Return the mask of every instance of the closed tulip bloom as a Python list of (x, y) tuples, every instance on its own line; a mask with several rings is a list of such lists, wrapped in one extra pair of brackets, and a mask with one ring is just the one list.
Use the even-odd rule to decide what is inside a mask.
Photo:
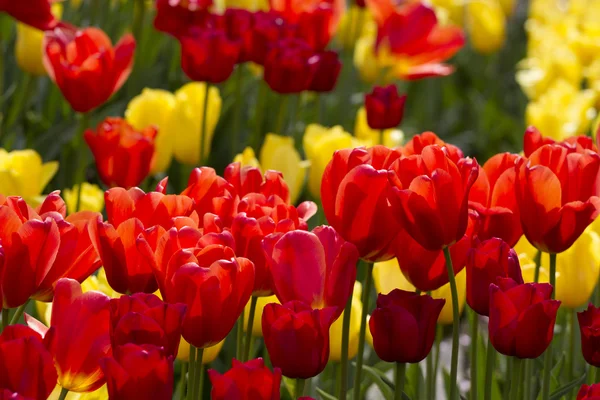
[(331, 23), (331, 27), (332, 33), (336, 29), (340, 19), (346, 8), (346, 2), (339, 0), (316, 1), (312, 0), (308, 1), (300, 0), (294, 0), (290, 1), (282, 0), (269, 0), (269, 2), (271, 9), (279, 12), (287, 22), (293, 23), (297, 23), (305, 13), (313, 13), (324, 5), (328, 6), (333, 12)]
[(125, 344), (116, 351), (114, 356), (101, 359), (99, 363), (106, 378), (109, 398), (116, 400), (122, 400), (139, 398), (163, 400), (171, 400), (173, 393), (173, 356), (165, 354), (162, 348), (150, 345)]
[(498, 51), (504, 44), (506, 37), (506, 24), (505, 15), (499, 2), (495, 1), (476, 0), (466, 4), (466, 26), (472, 46), (478, 52), (482, 54), (490, 54)]
[(595, 400), (600, 399), (600, 384), (587, 385), (585, 384), (583, 385), (582, 385), (577, 395), (577, 396), (576, 400)]
[(309, 86), (309, 90), (317, 92), (330, 92), (335, 88), (340, 71), (341, 73), (342, 64), (337, 53), (333, 51), (324, 51), (326, 52), (319, 53), (314, 56), (315, 67), (316, 69), (314, 76)]
[(183, 34), (191, 27), (202, 23), (206, 20), (208, 13), (207, 9), (213, 4), (212, 0), (156, 0), (156, 15), (154, 21), (154, 27), (159, 31), (167, 33), (175, 37), (179, 37)]
[(341, 314), (352, 292), (356, 278), (356, 263), (358, 259), (358, 253), (354, 245), (344, 240), (331, 226), (320, 226), (309, 232), (297, 230), (283, 234), (279, 233), (272, 234), (264, 239), (263, 246), (272, 274), (274, 291), (280, 302), (285, 303), (295, 300), (301, 301), (316, 309), (334, 306), (336, 319)]
[(328, 45), (335, 32), (334, 22), (334, 11), (333, 7), (325, 2), (320, 2), (316, 8), (309, 12), (304, 12), (299, 15), (296, 24), (296, 36), (307, 42), (312, 49), (318, 52), (324, 51)]
[(208, 374), (212, 384), (211, 399), (216, 400), (238, 399), (243, 400), (278, 400), (280, 396), (281, 372), (280, 368), (274, 368), (273, 372), (266, 367), (262, 357), (243, 363), (233, 359), (232, 364), (232, 368), (223, 374), (221, 374), (214, 370), (209, 370)]
[(0, 336), (0, 399), (17, 399), (46, 400), (56, 385), (57, 375), (52, 356), (44, 346), (40, 335), (29, 327), (22, 325), (6, 326)]
[(329, 337), (329, 329), (335, 318), (336, 308), (327, 308), (314, 310), (308, 305), (300, 301), (292, 301), (283, 305), (275, 304), (268, 304), (264, 310), (262, 320), (262, 329), (265, 343), (273, 366), (281, 369), (283, 375), (289, 378), (297, 378), (306, 379), (314, 377), (323, 371), (328, 361), (330, 348)]
[(58, 86), (66, 99), (75, 111), (83, 113), (88, 112), (105, 103), (126, 81), (132, 69), (134, 52), (136, 44), (132, 35), (126, 34), (114, 48), (106, 33), (96, 28), (88, 28), (81, 30), (76, 30), (72, 28), (57, 28), (53, 31), (47, 32), (44, 41), (44, 63), (50, 77)]
[(477, 178), (479, 167), (474, 159), (461, 159), (457, 164), (448, 156), (448, 152), (438, 145), (431, 145), (424, 148), (420, 155), (411, 156), (397, 160), (391, 167), (393, 174), (391, 180), (393, 184), (390, 200), (395, 211), (395, 215), (404, 228), (420, 245), (429, 250), (439, 250), (454, 243), (462, 238), (467, 228), (468, 222), (468, 203), (469, 191)]
[(122, 118), (108, 118), (99, 124), (95, 132), (90, 129), (85, 132), (84, 137), (94, 156), (101, 180), (108, 186), (120, 186), (128, 188), (139, 185), (148, 174), (154, 154), (154, 140), (157, 134), (156, 128), (150, 127), (138, 132)]
[(445, 142), (432, 132), (428, 131), (415, 136), (403, 146), (399, 149), (404, 156), (421, 155), (424, 149), (428, 146), (433, 145), (437, 145), (444, 148), (447, 155), (454, 163), (458, 163), (460, 159), (464, 157), (462, 150), (456, 146)]
[(104, 294), (97, 292), (91, 292), (83, 293), (79, 283), (70, 279), (61, 279), (56, 284), (50, 328), (43, 339), (53, 356), (58, 374), (58, 383), (65, 389), (75, 392), (87, 392), (95, 390), (104, 384), (105, 380), (98, 361), (111, 354), (111, 348), (109, 331), (110, 319), (110, 311), (109, 298)]
[(478, 212), (480, 219), (478, 237), (483, 240), (497, 237), (507, 242), (509, 246), (514, 246), (522, 235), (519, 210), (515, 196), (515, 186), (516, 172), (514, 166), (519, 155), (510, 153), (501, 153), (492, 157), (480, 168), (478, 177), (469, 195), (469, 207)]
[(248, 53), (248, 60), (260, 65), (264, 65), (268, 53), (272, 45), (280, 39), (292, 36), (289, 24), (286, 25), (278, 12), (270, 10), (271, 11), (259, 11), (254, 13), (253, 22), (253, 26), (249, 38), (249, 42), (243, 45)]
[(480, 315), (489, 316), (489, 285), (496, 282), (499, 277), (512, 279), (518, 284), (524, 284), (518, 257), (515, 251), (505, 242), (498, 238), (493, 238), (476, 244), (469, 252), (466, 268), (467, 272), (467, 301), (470, 307)]
[(552, 340), (557, 311), (560, 305), (560, 301), (550, 299), (553, 288), (550, 284), (537, 284), (533, 283), (519, 284), (510, 278), (498, 278), (495, 284), (491, 284), (489, 288), (490, 293), (489, 314), (489, 332), (490, 342), (498, 352), (507, 356), (514, 356), (520, 358), (537, 358), (546, 350)]
[(30, 149), (22, 150), (16, 150), (9, 152), (0, 148), (0, 192), (5, 196), (21, 196), (29, 203), (33, 205), (40, 204), (43, 200), (42, 193), (44, 189), (57, 172), (58, 168), (58, 162), (54, 161), (43, 163), (41, 156), (35, 151)]
[(264, 79), (271, 89), (277, 93), (284, 94), (299, 93), (303, 91), (308, 90), (316, 72), (316, 63), (317, 59), (312, 59), (314, 51), (305, 41), (298, 39), (282, 39), (273, 44), (266, 57), (264, 64)]
[(434, 299), (427, 295), (422, 296), (412, 292), (396, 289), (386, 295), (378, 294), (376, 308), (371, 315), (369, 322), (370, 331), (373, 337), (373, 346), (379, 358), (387, 362), (410, 363), (417, 363), (423, 360), (430, 352), (435, 338), (436, 322), (446, 300)]
[(393, 215), (394, 211), (388, 200), (391, 187), (388, 177), (388, 169), (393, 162), (401, 156), (398, 152), (382, 146), (376, 146), (369, 149), (361, 148), (341, 150), (335, 152), (323, 175), (321, 187), (321, 197), (325, 215), (329, 223), (343, 238), (356, 246), (361, 258), (370, 261), (384, 261), (393, 257), (393, 251), (390, 247), (399, 227)]
[(587, 309), (577, 314), (578, 318), (581, 338), (582, 353), (586, 362), (592, 366), (596, 367), (600, 366), (600, 309), (590, 303)]
[(580, 135), (568, 137), (561, 141), (556, 141), (550, 137), (544, 137), (536, 127), (530, 125), (524, 133), (523, 143), (524, 155), (529, 158), (535, 151), (544, 145), (549, 144), (558, 144), (567, 148), (569, 152), (578, 152), (583, 153), (586, 149), (597, 152), (597, 148), (592, 137)]
[(406, 100), (406, 95), (399, 96), (396, 85), (389, 85), (385, 87), (374, 87), (371, 93), (365, 95), (365, 104), (368, 126), (373, 129), (385, 129), (394, 128), (398, 126), (402, 120), (404, 112), (404, 108)]
[(239, 163), (243, 167), (251, 167), (261, 169), (259, 161), (256, 157), (256, 155), (252, 147), (247, 146), (241, 153), (235, 155), (233, 161), (235, 163)]
[[(81, 192), (79, 210), (84, 211), (90, 211), (100, 213), (104, 210), (104, 191), (98, 186), (87, 182), (83, 182)], [(64, 189), (64, 198), (67, 208), (69, 214), (75, 213), (77, 209), (77, 203), (79, 195), (79, 185), (74, 185), (72, 189)]]
[(49, 30), (54, 28), (59, 22), (53, 15), (51, 10), (52, 0), (36, 0), (25, 2), (17, 2), (10, 0), (0, 0), (0, 11), (8, 14), (19, 21), (40, 30)]
[(229, 39), (240, 44), (240, 50), (236, 63), (241, 64), (250, 61), (250, 49), (254, 19), (254, 13), (242, 8), (235, 8), (227, 7), (223, 15), (222, 22), (223, 27)]
[(563, 145), (543, 145), (527, 159), (522, 158), (517, 161), (516, 196), (520, 211), (521, 223), (525, 236), (539, 250), (551, 253), (561, 253), (569, 248), (598, 214), (600, 203), (596, 187), (596, 179), (600, 166), (600, 155), (589, 150), (579, 153), (570, 153)]

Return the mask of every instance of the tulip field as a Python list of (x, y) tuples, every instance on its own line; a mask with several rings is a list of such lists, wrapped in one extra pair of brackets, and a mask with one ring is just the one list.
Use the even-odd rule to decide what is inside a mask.
[(0, 400), (600, 400), (600, 15), (600, 0), (0, 0)]

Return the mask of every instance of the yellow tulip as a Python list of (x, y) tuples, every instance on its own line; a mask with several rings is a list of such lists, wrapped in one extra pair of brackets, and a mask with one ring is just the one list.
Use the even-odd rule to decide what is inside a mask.
[(464, 13), (464, 0), (428, 0), (434, 8), (436, 13), (437, 18), (439, 23), (443, 25), (450, 24), (461, 26), (463, 25)]
[[(556, 299), (562, 301), (561, 305), (570, 308), (578, 308), (587, 304), (598, 281), (600, 270), (600, 255), (597, 250), (600, 246), (600, 236), (594, 231), (594, 227), (588, 227), (570, 249), (557, 255), (556, 266)], [(533, 282), (535, 274), (535, 264), (533, 260), (537, 251), (524, 236), (515, 247), (519, 255), (523, 276), (525, 282)], [(549, 254), (542, 253), (539, 282), (549, 282), (548, 274)]]
[(256, 157), (254, 150), (250, 147), (246, 147), (242, 153), (237, 154), (234, 158), (233, 162), (239, 162), (244, 167), (248, 166), (250, 167), (261, 168), (260, 164)]
[(269, 11), (269, 4), (268, 0), (217, 0), (213, 3), (214, 5), (214, 11), (218, 13), (223, 13), (226, 9), (231, 8), (245, 9), (249, 11)]
[[(213, 346), (204, 349), (202, 359), (202, 364), (208, 364), (215, 360), (224, 345), (225, 339)], [(179, 346), (178, 350), (177, 359), (184, 362), (189, 362), (189, 357), (190, 345), (182, 336)]]
[(366, 110), (364, 106), (358, 110), (355, 125), (355, 135), (358, 140), (367, 147), (368, 147), (378, 144), (382, 144), (388, 147), (397, 147), (402, 145), (404, 141), (404, 134), (402, 130), (398, 129), (388, 129), (384, 131), (383, 138), (383, 143), (381, 143), (381, 135), (380, 130), (371, 129), (367, 123)]
[[(406, 291), (415, 291), (415, 287), (405, 278), (400, 269), (396, 258), (388, 261), (375, 263), (373, 270), (373, 278), (377, 292), (386, 294), (397, 288)], [(436, 290), (432, 291), (431, 296), (436, 299), (446, 299), (446, 302), (442, 310), (438, 319), (438, 323), (443, 324), (451, 324), (453, 321), (453, 316), (451, 292), (449, 283)], [(464, 268), (460, 273), (455, 276), (458, 292), (459, 314), (464, 309), (466, 298), (466, 271)]]
[(136, 129), (141, 130), (152, 125), (158, 127), (158, 132), (155, 142), (155, 153), (151, 173), (157, 173), (166, 171), (170, 165), (173, 153), (173, 145), (175, 138), (179, 133), (176, 126), (172, 131), (167, 130), (167, 124), (175, 108), (177, 103), (175, 95), (165, 90), (145, 88), (141, 94), (133, 98), (129, 103), (125, 112), (125, 118)]
[(40, 196), (45, 187), (56, 173), (58, 169), (58, 162), (54, 161), (46, 163), (43, 163), (39, 154), (33, 150), (17, 150), (9, 152), (0, 148), (0, 193), (6, 196), (21, 196), (32, 205), (36, 205), (42, 202)]
[(260, 152), (260, 165), (266, 170), (276, 170), (282, 172), (284, 178), (290, 190), (290, 200), (292, 204), (296, 203), (303, 189), (309, 164), (307, 161), (303, 161), (299, 153), (295, 147), (293, 138), (269, 133), (266, 136)]
[[(173, 141), (173, 150), (175, 158), (181, 162), (190, 165), (197, 165), (200, 161), (200, 140), (206, 84), (202, 82), (193, 82), (185, 85), (175, 93), (176, 104), (173, 111), (168, 119), (164, 130)], [(204, 138), (204, 148), (203, 159), (206, 160), (209, 153), (214, 133), (222, 107), (222, 100), (217, 86), (211, 86), (209, 91), (206, 126), (206, 130)]]
[[(84, 182), (82, 188), (80, 203), (80, 210), (83, 211), (83, 210), (97, 212), (102, 212), (104, 205), (104, 191), (99, 187), (97, 185)], [(76, 209), (79, 185), (75, 185), (72, 189), (65, 189), (63, 197), (67, 206), (68, 213), (74, 213)]]
[(345, 49), (351, 49), (355, 44), (356, 40), (364, 35), (371, 35), (376, 29), (375, 23), (372, 16), (367, 7), (362, 8), (352, 4), (342, 16), (339, 23), (336, 34), (337, 40), (342, 46)]
[(335, 126), (331, 128), (327, 128), (317, 124), (311, 124), (307, 126), (303, 139), (303, 145), (306, 156), (310, 163), (310, 167), (308, 187), (311, 194), (314, 198), (320, 198), (320, 188), (322, 175), (334, 152), (340, 149), (357, 147), (360, 143), (351, 134), (343, 130), (342, 126)]
[[(44, 32), (28, 25), (19, 22), (17, 25), (17, 33), (15, 45), (15, 55), (18, 66), (24, 71), (33, 75), (42, 76), (47, 75), (43, 62), (43, 42)], [(60, 19), (62, 12), (62, 5), (58, 3), (52, 4), (52, 12), (55, 17)]]
[(466, 6), (467, 22), (467, 27), (472, 45), (476, 51), (485, 54), (490, 54), (496, 52), (503, 46), (506, 35), (505, 29), (506, 23), (504, 14), (501, 6), (496, 0), (473, 0), (468, 2)]
[[(104, 385), (96, 390), (92, 392), (86, 393), (79, 393), (70, 391), (67, 395), (65, 399), (68, 400), (108, 400), (108, 394), (107, 387), (108, 386)], [(47, 400), (58, 400), (60, 395), (61, 388), (58, 384), (50, 395)]]
[[(355, 282), (354, 290), (353, 294), (350, 317), (348, 351), (348, 358), (351, 359), (356, 356), (358, 350), (358, 346), (361, 321), (362, 308), (363, 308), (361, 300), (362, 286), (359, 282)], [(341, 359), (343, 323), (344, 313), (337, 319), (330, 328), (330, 350), (329, 361), (339, 362)]]
[[(252, 330), (252, 335), (256, 337), (262, 337), (262, 316), (264, 308), (267, 304), (274, 303), (280, 304), (276, 296), (272, 295), (273, 296), (258, 297), (253, 321)], [(244, 330), (247, 331), (249, 319), (250, 307), (250, 303), (249, 301), (245, 308), (244, 317)]]
[(359, 72), (361, 78), (365, 83), (373, 84), (381, 80), (384, 74), (384, 69), (379, 57), (375, 54), (375, 41), (376, 39), (374, 35), (364, 35), (358, 39), (355, 46), (353, 57), (353, 64)]

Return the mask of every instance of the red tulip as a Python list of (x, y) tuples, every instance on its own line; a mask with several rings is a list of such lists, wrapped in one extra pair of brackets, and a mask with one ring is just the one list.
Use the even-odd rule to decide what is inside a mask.
[(206, 213), (212, 213), (216, 214), (223, 219), (226, 225), (230, 222), (237, 208), (235, 189), (223, 178), (217, 175), (215, 170), (209, 167), (196, 168), (191, 172), (186, 189), (180, 194), (188, 196), (194, 200), (194, 208), (201, 221)]
[(230, 399), (249, 400), (280, 400), (281, 369), (277, 368), (272, 372), (266, 367), (262, 357), (243, 363), (233, 359), (232, 364), (232, 368), (225, 373), (221, 374), (214, 370), (209, 370), (208, 374), (212, 384), (211, 400), (226, 400)]
[(237, 63), (242, 63), (250, 61), (250, 47), (254, 22), (254, 13), (251, 12), (245, 9), (227, 8), (223, 16), (223, 24), (228, 37), (234, 41), (240, 41), (241, 47)]
[(330, 26), (331, 31), (335, 32), (342, 15), (346, 9), (346, 2), (342, 0), (269, 0), (270, 9), (279, 12), (285, 21), (295, 24), (302, 18), (303, 14), (316, 12), (321, 7), (326, 6), (332, 10), (332, 16)]
[(589, 304), (587, 310), (578, 313), (578, 318), (581, 337), (582, 353), (587, 363), (595, 367), (600, 366), (600, 309), (593, 306), (593, 304)]
[(598, 152), (596, 145), (594, 143), (592, 138), (587, 136), (575, 136), (569, 137), (560, 142), (557, 142), (553, 139), (549, 137), (543, 137), (540, 131), (533, 126), (529, 126), (524, 135), (524, 155), (528, 157), (543, 145), (550, 144), (558, 144), (567, 148), (571, 152), (584, 152), (584, 150), (591, 150), (595, 152)]
[(282, 39), (274, 43), (267, 55), (264, 64), (264, 79), (271, 89), (276, 92), (282, 94), (299, 93), (308, 89), (316, 71), (315, 60), (310, 58), (315, 54), (312, 48), (304, 41), (300, 39)]
[(237, 162), (228, 165), (225, 170), (224, 177), (236, 190), (236, 194), (241, 198), (251, 193), (259, 193), (267, 197), (275, 195), (282, 199), (285, 203), (289, 203), (289, 189), (281, 173), (277, 171), (268, 170), (263, 176), (259, 168), (251, 167), (241, 167), (241, 163)]
[(124, 36), (114, 48), (108, 36), (98, 28), (88, 28), (80, 30), (60, 27), (46, 33), (44, 43), (44, 63), (50, 77), (58, 86), (66, 99), (75, 111), (85, 113), (105, 103), (126, 81), (132, 69), (134, 52), (136, 44), (132, 35), (128, 34)]
[(369, 326), (373, 339), (373, 346), (380, 359), (388, 362), (411, 363), (417, 363), (423, 360), (430, 352), (435, 338), (436, 324), (439, 315), (445, 303), (445, 299), (434, 299), (427, 295), (421, 296), (415, 293), (396, 289), (386, 295), (382, 294), (378, 295), (376, 308), (373, 312), (369, 321)]
[(80, 284), (76, 281), (69, 279), (61, 279), (56, 284), (50, 328), (44, 337), (44, 341), (52, 354), (58, 373), (58, 383), (67, 390), (77, 392), (88, 392), (96, 390), (103, 385), (105, 380), (98, 361), (111, 354), (111, 350), (109, 330), (110, 320), (110, 300), (106, 295), (95, 291), (83, 293)]
[(277, 233), (267, 236), (262, 243), (271, 269), (274, 291), (281, 304), (296, 300), (303, 302), (315, 309), (334, 307), (336, 319), (341, 315), (348, 299), (351, 295), (356, 278), (356, 266), (359, 256), (355, 246), (342, 238), (331, 226), (320, 226), (309, 232), (298, 230), (285, 233)]
[(100, 360), (100, 365), (106, 378), (109, 398), (113, 400), (148, 399), (165, 400), (171, 400), (173, 393), (173, 355), (166, 355), (161, 348), (151, 345), (125, 344), (119, 348), (114, 357), (108, 357)]
[(209, 16), (207, 9), (212, 5), (212, 0), (156, 0), (156, 15), (154, 21), (154, 25), (157, 30), (167, 33), (173, 36), (178, 37), (188, 31), (190, 27), (202, 25)]
[[(418, 289), (424, 292), (435, 290), (448, 283), (449, 278), (444, 254), (442, 250), (428, 250), (423, 247), (404, 230), (401, 229), (392, 246), (400, 267), (403, 274), (409, 282)], [(469, 212), (469, 223), (466, 231), (463, 237), (449, 248), (455, 274), (457, 274), (465, 267), (468, 253), (478, 229), (478, 216), (473, 212)]]
[(468, 200), (469, 192), (477, 177), (479, 167), (474, 159), (462, 159), (457, 164), (452, 161), (443, 147), (432, 145), (424, 148), (420, 155), (415, 155), (397, 160), (391, 167), (393, 185), (390, 198), (391, 203), (402, 226), (420, 245), (429, 250), (439, 250), (454, 243), (462, 238), (466, 231), (468, 220)]
[(112, 347), (116, 349), (128, 343), (139, 345), (151, 345), (162, 348), (167, 355), (176, 356), (178, 349), (181, 333), (181, 326), (186, 307), (182, 304), (166, 304), (155, 295), (151, 294), (136, 293), (131, 296), (123, 296), (117, 299), (111, 299), (111, 323), (110, 327)]
[(538, 358), (546, 349), (552, 340), (557, 311), (561, 302), (556, 300), (550, 300), (553, 287), (549, 284), (538, 284), (534, 283), (520, 284), (509, 278), (498, 278), (496, 283), (489, 286), (490, 295), (489, 312), (489, 335), (491, 343), (499, 353), (509, 356), (515, 356), (519, 358)]
[(576, 400), (600, 400), (600, 384), (596, 384), (588, 385), (585, 384), (581, 386), (577, 396)]
[(57, 375), (52, 356), (43, 345), (41, 336), (30, 328), (22, 325), (13, 325), (5, 328), (0, 336), (0, 399), (21, 399), (46, 400), (56, 385)]
[(295, 30), (290, 25), (285, 23), (278, 12), (272, 11), (258, 11), (254, 13), (254, 23), (249, 36), (244, 44), (248, 51), (248, 56), (249, 60), (260, 65), (264, 65), (265, 60), (272, 45), (280, 39), (291, 37), (295, 35)]
[(400, 157), (399, 152), (382, 146), (376, 146), (369, 149), (361, 148), (340, 150), (335, 152), (324, 172), (321, 185), (321, 196), (324, 213), (329, 223), (343, 238), (356, 246), (361, 258), (372, 262), (389, 260), (394, 257), (391, 245), (399, 227), (393, 215), (396, 211), (392, 209), (388, 199), (391, 187), (388, 177), (388, 169), (393, 162)]
[(305, 41), (314, 51), (321, 52), (325, 50), (335, 33), (334, 18), (334, 11), (331, 5), (326, 3), (320, 3), (313, 11), (301, 13), (298, 17), (296, 24), (296, 34), (295, 36)]
[(416, 135), (400, 149), (403, 156), (419, 155), (422, 153), (423, 149), (430, 145), (438, 145), (445, 148), (447, 155), (454, 163), (458, 163), (460, 159), (464, 157), (462, 150), (456, 146), (447, 143), (440, 139), (435, 133), (428, 131), (418, 135)]
[(266, 346), (273, 366), (281, 369), (283, 375), (289, 378), (298, 378), (307, 379), (315, 376), (323, 371), (328, 361), (330, 348), (329, 337), (329, 330), (335, 319), (336, 308), (326, 308), (318, 310), (312, 310), (310, 306), (300, 301), (293, 301), (281, 305), (274, 303), (267, 304), (263, 310), (262, 323), (262, 330)]
[(342, 64), (337, 53), (333, 51), (324, 51), (326, 52), (318, 53), (314, 56), (316, 72), (309, 86), (309, 90), (317, 92), (329, 92), (334, 89), (341, 71)]
[(563, 146), (555, 144), (542, 146), (527, 159), (521, 157), (516, 164), (517, 172), (515, 190), (523, 231), (529, 242), (542, 251), (552, 253), (559, 253), (568, 249), (596, 217), (600, 208), (600, 200), (596, 183), (600, 165), (600, 155), (589, 150), (571, 153)]
[(515, 196), (515, 186), (516, 172), (514, 167), (515, 161), (520, 157), (516, 154), (502, 153), (491, 157), (479, 171), (479, 175), (469, 195), (469, 206), (480, 215), (481, 222), (478, 234), (479, 238), (484, 240), (496, 237), (500, 238), (507, 242), (511, 247), (516, 245), (522, 234), (519, 212)]
[(511, 278), (518, 284), (524, 284), (522, 276), (519, 260), (515, 251), (505, 242), (501, 239), (497, 238), (493, 238), (476, 244), (470, 249), (466, 265), (467, 277), (467, 302), (472, 309), (480, 315), (489, 316), (490, 299), (489, 292), (489, 285), (497, 282), (497, 278)]
[(139, 185), (149, 173), (155, 149), (154, 140), (158, 132), (155, 127), (149, 127), (140, 132), (136, 130), (124, 120), (120, 118), (108, 118), (98, 125), (96, 132), (90, 129), (85, 132), (84, 137), (93, 154), (96, 161), (96, 166), (101, 179), (107, 186), (122, 186), (127, 188)]
[(53, 29), (58, 23), (51, 11), (52, 0), (32, 0), (26, 1), (4, 0), (0, 0), (0, 12), (5, 12), (17, 20), (23, 23), (34, 27), (42, 31)]
[(394, 128), (398, 126), (402, 120), (404, 112), (404, 108), (406, 100), (406, 95), (399, 96), (396, 85), (389, 85), (385, 87), (374, 87), (372, 92), (365, 96), (365, 106), (367, 118), (367, 122), (370, 128), (375, 129), (385, 129)]

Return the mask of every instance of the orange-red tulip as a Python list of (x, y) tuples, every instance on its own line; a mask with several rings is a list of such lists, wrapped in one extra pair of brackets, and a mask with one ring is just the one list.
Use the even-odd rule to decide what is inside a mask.
[(546, 144), (558, 144), (566, 147), (571, 152), (582, 152), (587, 149), (597, 152), (597, 148), (591, 137), (585, 136), (574, 136), (567, 138), (561, 142), (557, 142), (553, 139), (549, 137), (543, 137), (540, 131), (533, 126), (529, 126), (524, 135), (524, 155), (528, 157), (537, 150), (537, 149)]
[(438, 137), (435, 133), (428, 131), (415, 136), (400, 149), (403, 156), (420, 155), (425, 147), (432, 145), (438, 145), (442, 147), (445, 147), (447, 155), (453, 162), (458, 163), (459, 160), (464, 157), (462, 150), (456, 146), (445, 142)]

